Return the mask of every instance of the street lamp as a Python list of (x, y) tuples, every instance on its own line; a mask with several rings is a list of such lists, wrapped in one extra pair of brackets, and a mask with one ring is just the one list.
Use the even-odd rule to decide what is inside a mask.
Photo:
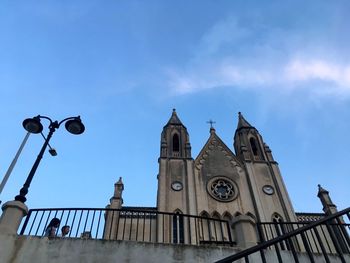
[(28, 192), (29, 187), (32, 180), (42, 158), (46, 148), (49, 144), (49, 142), (54, 132), (59, 128), (61, 124), (65, 122), (65, 127), (67, 131), (73, 134), (78, 135), (83, 133), (85, 129), (84, 125), (81, 121), (80, 116), (74, 117), (69, 117), (59, 122), (57, 121), (52, 121), (49, 117), (43, 116), (38, 115), (38, 116), (32, 118), (24, 119), (23, 124), (24, 129), (31, 133), (37, 134), (42, 132), (43, 126), (40, 121), (40, 119), (46, 119), (50, 121), (49, 132), (42, 147), (32, 168), (23, 186), (20, 191), (20, 194), (15, 197), (15, 200), (23, 203), (27, 200), (25, 196)]

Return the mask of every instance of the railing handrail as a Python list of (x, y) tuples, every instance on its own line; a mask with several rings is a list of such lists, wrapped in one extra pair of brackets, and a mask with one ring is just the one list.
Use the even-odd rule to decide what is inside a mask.
[(227, 222), (227, 220), (217, 218), (200, 216), (196, 215), (184, 214), (168, 212), (158, 211), (159, 210), (145, 209), (141, 209), (143, 208), (137, 209), (126, 209), (120, 208), (122, 209), (106, 208), (37, 208), (33, 209), (30, 209), (28, 213), (38, 211), (55, 211), (74, 210), (81, 211), (79, 210), (92, 211), (96, 211), (96, 210), (100, 211), (104, 211), (129, 212), (133, 212), (142, 213), (142, 212), (158, 214), (171, 215), (176, 215), (195, 218), (205, 219), (209, 219), (215, 221), (223, 222)]
[(254, 253), (276, 244), (290, 238), (302, 233), (313, 228), (323, 224), (336, 218), (344, 215), (345, 214), (350, 213), (350, 207), (345, 209), (331, 215), (325, 217), (317, 221), (315, 221), (309, 224), (275, 238), (272, 239), (237, 253), (215, 262), (216, 263), (225, 263), (234, 261), (247, 256)]
[[(314, 222), (318, 222), (315, 220), (313, 221), (306, 221), (290, 222), (257, 222), (257, 224), (262, 225), (293, 225), (308, 225)], [(350, 223), (342, 223), (343, 226), (350, 226)], [(336, 223), (331, 223), (328, 225), (339, 225)]]

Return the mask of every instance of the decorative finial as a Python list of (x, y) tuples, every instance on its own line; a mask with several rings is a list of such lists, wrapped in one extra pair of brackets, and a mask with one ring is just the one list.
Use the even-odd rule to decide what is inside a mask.
[(119, 177), (119, 179), (117, 183), (115, 184), (120, 184), (118, 185), (123, 184), (122, 179), (122, 177)]
[(176, 110), (177, 109), (173, 108), (173, 112), (176, 112)]

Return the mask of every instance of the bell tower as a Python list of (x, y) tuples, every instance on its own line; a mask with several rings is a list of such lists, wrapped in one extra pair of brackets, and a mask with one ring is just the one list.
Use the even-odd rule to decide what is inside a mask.
[(272, 153), (268, 145), (266, 144), (256, 128), (251, 125), (243, 116), (239, 111), (238, 118), (238, 123), (234, 138), (234, 148), (237, 156), (244, 165), (247, 176), (250, 194), (253, 200), (256, 215), (258, 220), (264, 222), (270, 222), (276, 218), (283, 221), (297, 221), (288, 193), (285, 186), (277, 163), (273, 158)]
[(193, 160), (191, 154), (191, 147), (189, 137), (187, 130), (178, 117), (175, 109), (173, 109), (172, 115), (167, 123), (163, 128), (161, 135), (161, 142), (159, 164), (158, 184), (157, 207), (159, 211), (176, 212), (185, 214), (195, 214), (194, 201), (194, 193), (188, 189), (193, 189)]

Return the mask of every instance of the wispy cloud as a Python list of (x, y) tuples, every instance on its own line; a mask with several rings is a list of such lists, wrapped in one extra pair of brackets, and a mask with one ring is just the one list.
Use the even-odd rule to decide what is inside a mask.
[(285, 68), (286, 79), (292, 81), (306, 81), (315, 79), (333, 82), (335, 84), (340, 87), (346, 87), (350, 88), (350, 65), (343, 65), (331, 63), (324, 60), (301, 60), (297, 59), (288, 63)]
[(217, 22), (203, 36), (188, 62), (181, 70), (175, 67), (167, 71), (169, 87), (174, 95), (180, 95), (192, 93), (207, 89), (213, 89), (219, 87), (253, 89), (260, 89), (265, 88), (271, 90), (290, 91), (303, 89), (321, 96), (325, 94), (350, 97), (350, 64), (345, 62), (343, 57), (333, 50), (337, 49), (323, 37), (309, 36), (310, 27), (306, 33), (302, 28), (282, 28), (277, 25), (267, 26), (263, 24), (252, 23), (244, 24), (237, 18), (229, 17)]

